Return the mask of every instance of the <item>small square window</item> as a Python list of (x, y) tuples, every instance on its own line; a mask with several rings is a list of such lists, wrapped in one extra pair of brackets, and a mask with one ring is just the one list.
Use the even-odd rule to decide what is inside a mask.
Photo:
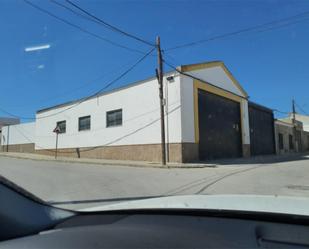
[(91, 124), (90, 115), (88, 116), (80, 117), (78, 121), (78, 129), (79, 131), (90, 130)]
[(59, 127), (60, 131), (59, 133), (66, 133), (66, 121), (60, 121), (56, 123), (56, 127)]
[(106, 114), (106, 127), (110, 127), (123, 125), (122, 124), (122, 109), (117, 109), (119, 110), (108, 111)]

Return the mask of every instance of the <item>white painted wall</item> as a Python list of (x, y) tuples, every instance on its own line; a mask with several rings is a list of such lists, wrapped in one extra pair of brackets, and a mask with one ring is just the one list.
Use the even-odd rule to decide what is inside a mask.
[(250, 135), (249, 118), (248, 105), (248, 101), (246, 99), (242, 99), (241, 103), (243, 111), (241, 119), (242, 119), (242, 126), (243, 124), (242, 133), (242, 143), (245, 144), (250, 144)]
[(180, 78), (181, 100), (181, 105), (182, 107), (181, 112), (182, 134), (182, 142), (194, 143), (195, 141), (195, 134), (194, 113), (194, 97), (193, 90), (194, 92), (193, 83), (193, 79), (189, 77), (181, 75)]
[[(158, 84), (156, 78), (142, 83), (103, 95), (97, 98), (90, 99), (75, 107), (61, 113), (59, 113), (70, 106), (66, 106), (59, 108), (50, 110), (37, 114), (35, 143), (36, 141), (36, 149), (50, 149), (55, 147), (55, 133), (52, 132), (56, 125), (57, 121), (66, 120), (66, 134), (59, 134), (58, 147), (63, 148), (92, 147), (92, 146), (115, 145), (148, 144), (160, 143), (161, 139), (159, 99)], [(168, 117), (169, 129), (169, 143), (181, 143), (180, 90), (179, 77), (175, 77), (174, 83), (168, 83), (168, 107), (169, 113)], [(123, 111), (123, 126), (106, 128), (106, 112), (121, 108)], [(91, 115), (91, 129), (88, 131), (78, 131), (78, 117)], [(41, 118), (50, 115), (54, 115), (47, 118)]]
[[(11, 125), (10, 137), (10, 144), (28, 143), (34, 140), (36, 149), (53, 149), (55, 145), (56, 134), (52, 132), (58, 121), (66, 120), (66, 134), (59, 134), (58, 148), (78, 148), (98, 146), (128, 145), (141, 144), (156, 144), (161, 142), (160, 116), (159, 101), (158, 84), (156, 79), (151, 79), (126, 88), (111, 92), (96, 98), (90, 99), (68, 110), (74, 104), (52, 109), (36, 114), (36, 123), (22, 124), (13, 132)], [(176, 74), (173, 82), (168, 82), (164, 76), (164, 94), (167, 95), (167, 104), (166, 109), (169, 113), (166, 117), (166, 135), (168, 143), (195, 142), (193, 85), (193, 81), (191, 77)], [(243, 95), (220, 67), (216, 67), (195, 71), (189, 73), (219, 86), (237, 94)], [(106, 128), (106, 112), (121, 108), (123, 111), (123, 126)], [(243, 143), (250, 144), (248, 112), (248, 104), (246, 100), (242, 100), (242, 105), (244, 110), (243, 117), (244, 122)], [(91, 129), (88, 131), (78, 131), (78, 117), (91, 115)], [(2, 134), (6, 134), (5, 126)]]
[[(182, 127), (182, 142), (190, 142), (194, 143), (195, 141), (194, 113), (194, 94), (193, 79), (187, 76), (181, 75), (180, 77), (181, 101), (182, 109), (181, 113)], [(221, 67), (210, 68), (204, 69), (188, 72), (188, 74), (193, 75), (199, 78), (208, 82), (237, 94), (237, 95), (245, 97), (228, 77), (224, 71)], [(242, 140), (244, 144), (250, 144), (249, 120), (248, 109), (248, 101), (244, 98), (241, 103), (244, 111), (242, 117), (243, 131), (242, 136)]]
[(11, 145), (18, 144), (23, 144), (34, 143), (35, 139), (35, 122), (30, 122), (32, 123), (25, 123), (7, 126), (2, 127), (2, 134), (1, 145), (7, 145), (7, 143)]
[(227, 90), (238, 95), (243, 96), (242, 92), (237, 88), (233, 82), (219, 65), (218, 66), (213, 67), (192, 71), (188, 72), (188, 74), (189, 74), (202, 79), (214, 85)]

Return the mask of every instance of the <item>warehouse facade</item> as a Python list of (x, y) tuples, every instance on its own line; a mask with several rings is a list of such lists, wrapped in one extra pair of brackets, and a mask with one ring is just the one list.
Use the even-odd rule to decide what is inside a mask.
[[(187, 162), (220, 158), (247, 157), (251, 154), (268, 154), (274, 152), (274, 137), (263, 141), (257, 139), (265, 129), (267, 134), (273, 134), (273, 116), (271, 111), (267, 109), (252, 103), (248, 103), (248, 95), (221, 61), (211, 62), (180, 66), (175, 71), (166, 73), (163, 82), (165, 105), (165, 125), (168, 160), (172, 162)], [(58, 137), (59, 154), (63, 156), (154, 161), (161, 161), (161, 146), (160, 109), (157, 78), (150, 78), (93, 97), (66, 103), (41, 110), (36, 113), (34, 144), (36, 153), (54, 155), (56, 135), (53, 131), (57, 125), (61, 131)], [(260, 149), (264, 146), (267, 151)], [(266, 124), (260, 121), (266, 120)]]
[[(108, 92), (80, 103), (76, 101), (38, 111), (36, 115), (36, 129), (35, 148), (37, 152), (45, 154), (52, 154), (55, 147), (55, 134), (52, 132), (57, 123), (65, 127), (65, 131), (59, 135), (58, 146), (62, 155), (100, 158), (155, 161), (160, 161), (161, 156), (160, 131), (160, 115), (157, 78), (152, 78), (147, 80), (135, 83), (123, 88)], [(167, 156), (171, 162), (184, 162), (205, 159), (246, 156), (250, 156), (250, 144), (247, 95), (222, 62), (212, 62), (183, 66), (179, 67), (179, 71), (194, 76), (194, 78), (186, 76), (176, 71), (165, 74), (164, 81), (165, 114), (166, 124)], [(214, 109), (216, 105), (221, 107)]]

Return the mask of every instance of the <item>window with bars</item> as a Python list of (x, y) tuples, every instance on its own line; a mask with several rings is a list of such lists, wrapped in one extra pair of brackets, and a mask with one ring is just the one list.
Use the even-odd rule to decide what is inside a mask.
[(79, 118), (78, 129), (79, 131), (90, 130), (91, 124), (90, 115), (88, 116), (81, 117)]
[(122, 109), (118, 109), (116, 110), (108, 111), (106, 114), (106, 127), (110, 127), (123, 125), (122, 124)]

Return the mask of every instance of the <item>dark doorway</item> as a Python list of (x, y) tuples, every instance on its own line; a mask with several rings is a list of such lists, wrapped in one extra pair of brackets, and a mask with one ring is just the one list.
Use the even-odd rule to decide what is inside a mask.
[(199, 89), (198, 94), (199, 135), (199, 154), (200, 160), (216, 159), (221, 158), (230, 158), (241, 157), (242, 153), (241, 144), (241, 132), (240, 111), (240, 107), (239, 103), (231, 100)]
[(249, 102), (249, 117), (250, 133), (251, 155), (260, 155), (275, 154), (275, 148), (274, 125), (274, 118), (272, 110), (269, 109), (251, 102)]

